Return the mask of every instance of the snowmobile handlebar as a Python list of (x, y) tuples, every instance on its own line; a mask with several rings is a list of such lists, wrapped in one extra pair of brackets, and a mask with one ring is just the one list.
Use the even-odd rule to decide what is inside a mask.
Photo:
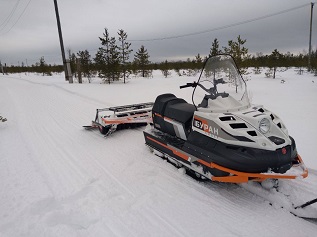
[(180, 86), (180, 90), (181, 89), (189, 87), (194, 87), (198, 86), (208, 93), (209, 94), (210, 94), (214, 95), (218, 93), (216, 87), (212, 87), (209, 89), (208, 89), (199, 83), (194, 81), (193, 83), (188, 83), (185, 85)]
[(195, 87), (199, 84), (196, 82), (192, 82), (194, 83), (188, 83), (185, 85), (180, 86), (180, 90), (181, 89), (189, 87)]
[[(185, 85), (180, 86), (180, 90), (181, 89), (189, 87), (196, 87), (197, 85), (199, 86), (207, 92), (208, 92), (210, 91), (203, 86), (197, 82), (194, 81), (193, 83), (188, 83)], [(224, 78), (219, 78), (221, 79), (215, 79), (214, 82), (215, 85), (220, 84), (226, 84), (226, 82), (222, 79)]]

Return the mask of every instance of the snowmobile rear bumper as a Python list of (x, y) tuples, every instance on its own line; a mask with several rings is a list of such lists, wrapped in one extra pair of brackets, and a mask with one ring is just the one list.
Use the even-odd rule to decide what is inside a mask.
[(306, 178), (308, 175), (308, 171), (299, 154), (295, 159), (291, 168), (287, 172), (283, 173), (266, 172), (264, 173), (255, 173), (243, 172), (232, 169), (219, 165), (214, 162), (210, 162), (202, 159), (186, 152), (182, 150), (183, 143), (182, 140), (169, 140), (168, 136), (163, 139), (152, 134), (146, 131), (144, 131), (145, 140), (147, 145), (161, 153), (167, 158), (172, 159), (197, 173), (198, 173), (214, 181), (222, 182), (239, 183), (244, 183), (250, 181), (256, 181), (261, 182), (267, 179), (289, 179)]

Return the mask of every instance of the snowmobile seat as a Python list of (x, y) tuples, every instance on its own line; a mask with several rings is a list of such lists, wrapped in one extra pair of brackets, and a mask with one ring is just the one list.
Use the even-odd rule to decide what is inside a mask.
[(193, 114), (195, 110), (195, 106), (191, 104), (189, 104), (183, 99), (178, 98), (173, 94), (162, 94), (157, 97), (153, 107), (153, 112), (159, 114), (163, 117), (167, 117), (171, 119), (173, 119), (182, 123), (186, 123), (187, 121), (193, 117)]
[(157, 113), (163, 116), (164, 116), (164, 112), (167, 104), (169, 101), (177, 100), (178, 99), (174, 94), (166, 93), (168, 94), (163, 94), (158, 96), (156, 99), (152, 109), (154, 113)]
[(183, 100), (178, 100), (176, 101), (171, 101), (166, 107), (164, 115), (169, 118), (173, 119), (180, 122), (184, 124), (188, 121), (192, 119), (195, 110), (196, 110), (194, 105), (190, 104)]
[[(184, 134), (180, 137), (183, 139), (187, 138), (183, 136), (187, 136), (189, 132), (191, 123), (195, 109), (195, 106), (187, 103), (184, 99), (177, 98), (174, 94), (162, 94), (156, 98), (152, 111), (153, 115), (153, 122), (155, 127), (160, 130), (174, 136), (180, 136), (180, 130), (182, 130), (181, 134)], [(173, 123), (169, 122), (169, 118), (176, 121), (181, 124), (176, 128)]]

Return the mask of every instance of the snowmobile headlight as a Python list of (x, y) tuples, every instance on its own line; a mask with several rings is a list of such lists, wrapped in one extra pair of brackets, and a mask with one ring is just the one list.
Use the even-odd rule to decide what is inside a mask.
[(263, 118), (260, 122), (259, 125), (259, 129), (263, 134), (267, 133), (270, 129), (270, 122), (267, 118)]

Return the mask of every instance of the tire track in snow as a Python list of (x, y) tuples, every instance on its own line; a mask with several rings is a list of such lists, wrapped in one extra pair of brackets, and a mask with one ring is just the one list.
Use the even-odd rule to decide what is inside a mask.
[[(80, 84), (66, 84), (60, 85), (53, 83), (47, 82), (33, 81), (32, 79), (20, 78), (11, 76), (7, 76), (7, 77), (12, 79), (17, 80), (20, 82), (24, 82), (29, 83), (35, 85), (49, 87), (55, 87), (55, 88), (63, 91), (68, 93), (69, 94), (85, 100), (86, 102), (91, 103), (91, 106), (95, 108), (96, 107), (100, 107), (98, 108), (105, 107), (117, 106), (117, 104), (114, 104), (108, 101), (107, 100), (106, 106), (104, 101), (94, 98), (95, 97), (85, 95), (81, 93), (76, 92), (76, 91), (65, 88), (65, 87), (70, 86), (75, 86), (79, 85), (80, 87)], [(69, 88), (73, 89), (72, 87)]]
[[(96, 166), (99, 171), (99, 175), (108, 175), (131, 195), (133, 193), (108, 171), (103, 167), (84, 149), (86, 143), (77, 135), (82, 135), (81, 124), (72, 115), (77, 113), (79, 118), (82, 114), (83, 107), (82, 100), (80, 104), (75, 102), (77, 100), (70, 95), (57, 91), (53, 88), (49, 87), (43, 87), (41, 83), (30, 86), (21, 86), (19, 92), (15, 91), (11, 91), (12, 97), (16, 98), (16, 107), (20, 108), (19, 114), (28, 114), (32, 110), (28, 118), (23, 118), (23, 125), (27, 128), (22, 128), (29, 137), (31, 135), (33, 140), (31, 145), (38, 157), (41, 164), (47, 171), (46, 173), (54, 186), (53, 190), (57, 190), (64, 186), (65, 190), (70, 187), (77, 187), (85, 184), (87, 178), (85, 174), (88, 167), (86, 166), (90, 162), (80, 162), (79, 158), (91, 159), (92, 163), (97, 163), (90, 166), (90, 176), (95, 173)], [(18, 96), (24, 89), (33, 94), (27, 101)], [(72, 155), (74, 144), (80, 150)], [(68, 101), (61, 101), (58, 96), (62, 97)], [(70, 193), (76, 190), (70, 190), (66, 193)], [(32, 123), (32, 121), (37, 121), (37, 124)], [(77, 145), (79, 139), (81, 143)], [(42, 158), (46, 158), (43, 163)], [(53, 181), (57, 178), (58, 182)], [(49, 126), (45, 125), (49, 122)]]

